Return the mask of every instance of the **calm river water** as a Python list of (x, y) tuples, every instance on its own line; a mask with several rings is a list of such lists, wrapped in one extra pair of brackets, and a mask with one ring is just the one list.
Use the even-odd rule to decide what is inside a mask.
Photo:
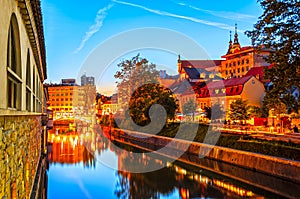
[[(159, 156), (151, 157), (144, 153), (138, 150), (142, 155), (140, 159), (134, 159), (131, 151), (136, 150), (124, 145), (114, 144), (107, 139), (101, 131), (92, 131), (84, 128), (80, 130), (81, 133), (74, 132), (72, 128), (59, 126), (49, 131), (48, 140), (51, 144), (48, 156), (49, 160), (48, 179), (48, 186), (47, 190), (49, 199), (85, 198), (90, 199), (95, 199), (102, 198), (106, 199), (127, 198), (139, 199), (158, 198), (172, 198), (176, 199), (193, 198), (284, 198), (283, 192), (275, 193), (273, 186), (279, 186), (286, 183), (278, 178), (278, 183), (271, 179), (274, 184), (270, 188), (258, 185), (254, 183), (247, 183), (234, 179), (229, 178), (201, 168), (174, 161), (167, 161)], [(126, 172), (136, 166), (146, 166), (153, 163), (161, 169), (154, 171), (143, 173)], [(260, 179), (259, 175), (254, 177)]]

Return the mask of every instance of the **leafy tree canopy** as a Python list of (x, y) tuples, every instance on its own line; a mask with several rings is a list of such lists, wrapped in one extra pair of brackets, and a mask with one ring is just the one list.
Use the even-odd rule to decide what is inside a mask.
[(218, 119), (224, 119), (225, 115), (225, 112), (222, 105), (218, 102), (212, 105), (212, 107), (206, 107), (204, 108), (206, 115), (206, 117), (213, 120)]
[(231, 103), (230, 105), (229, 118), (232, 120), (246, 120), (250, 118), (250, 116), (248, 112), (249, 107), (246, 100), (238, 99), (237, 100)]
[[(167, 89), (166, 89), (158, 84), (145, 84), (137, 89), (133, 94), (130, 101), (129, 105), (130, 115), (134, 122), (142, 126), (149, 124), (151, 122), (149, 112), (150, 114), (150, 109), (152, 105), (158, 104), (164, 107), (165, 112), (166, 111), (168, 120), (169, 119), (174, 119), (177, 108), (178, 110), (178, 105), (177, 101), (173, 96), (171, 91)], [(158, 112), (157, 112), (154, 114), (158, 117), (164, 113)], [(160, 110), (155, 110), (158, 111)]]
[(283, 96), (291, 93), (289, 89), (293, 86), (299, 89), (300, 87), (300, 17), (300, 4), (299, 0), (280, 1), (276, 0), (258, 0), (264, 11), (255, 25), (254, 30), (245, 32), (252, 39), (254, 46), (264, 47), (273, 50), (271, 54), (267, 59), (268, 62), (274, 64), (274, 66), (265, 70), (265, 77), (263, 78), (270, 80), (273, 84), (273, 89), (265, 96), (270, 99), (275, 99), (277, 98), (286, 105), (293, 109), (299, 106), (299, 101), (293, 100), (288, 100), (288, 103), (292, 101), (293, 104), (287, 104), (287, 100), (283, 100)]
[(183, 103), (182, 110), (183, 114), (186, 115), (192, 113), (193, 113), (197, 110), (198, 106), (197, 102), (195, 100), (191, 99), (189, 99), (184, 105)]
[[(116, 72), (115, 76), (114, 76), (117, 80), (118, 87), (119, 101), (121, 101), (126, 113), (125, 116), (127, 117), (129, 112), (129, 115), (135, 123), (141, 126), (144, 126), (151, 123), (149, 112), (151, 107), (156, 104), (163, 106), (164, 109), (167, 114), (167, 119), (173, 119), (176, 111), (178, 107), (177, 100), (173, 96), (171, 91), (158, 84), (159, 73), (156, 69), (156, 65), (148, 62), (147, 58), (141, 58), (139, 54), (138, 55), (129, 60), (125, 60), (119, 63), (118, 66), (120, 70)], [(162, 109), (157, 109), (155, 115), (162, 115), (165, 113), (158, 113)]]

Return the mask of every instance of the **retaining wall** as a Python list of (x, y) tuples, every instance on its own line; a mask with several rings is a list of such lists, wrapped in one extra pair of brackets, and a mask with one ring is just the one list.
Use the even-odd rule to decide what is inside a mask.
[(282, 158), (270, 156), (249, 152), (243, 151), (222, 147), (209, 145), (205, 144), (170, 138), (154, 135), (145, 134), (137, 132), (129, 131), (118, 131), (118, 130), (113, 133), (113, 139), (117, 139), (120, 141), (130, 143), (138, 146), (148, 150), (157, 151), (168, 156), (177, 158), (184, 154), (189, 154), (194, 156), (203, 157), (220, 161), (256, 171), (257, 171), (275, 176), (292, 181), (300, 183), (300, 162)]

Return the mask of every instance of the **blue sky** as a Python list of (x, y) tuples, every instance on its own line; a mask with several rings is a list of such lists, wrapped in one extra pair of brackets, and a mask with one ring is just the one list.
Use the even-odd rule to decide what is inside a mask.
[[(125, 59), (130, 58), (134, 55), (140, 53), (142, 57), (146, 57), (151, 62), (157, 64), (159, 69), (165, 69), (171, 74), (175, 74), (177, 69), (177, 54), (181, 54), (184, 58), (195, 59), (220, 59), (221, 55), (225, 54), (228, 48), (229, 34), (230, 30), (234, 31), (234, 24), (238, 23), (239, 39), (242, 46), (251, 44), (251, 40), (242, 33), (246, 30), (251, 30), (254, 24), (262, 13), (260, 6), (256, 2), (256, 0), (238, 1), (230, 0), (213, 0), (209, 1), (191, 0), (166, 0), (162, 1), (154, 0), (150, 1), (138, 0), (91, 0), (87, 1), (75, 0), (65, 0), (61, 1), (53, 0), (42, 0), (42, 5), (46, 46), (47, 58), (48, 78), (46, 82), (59, 83), (62, 78), (78, 78), (85, 71), (88, 76), (95, 76), (98, 84), (98, 91), (108, 95), (115, 91), (113, 75), (117, 69), (116, 64)], [(104, 43), (127, 31), (145, 28), (160, 28), (172, 31), (176, 34), (183, 35), (197, 43), (205, 51), (207, 56), (185, 56), (185, 52), (174, 52), (175, 50), (167, 52), (158, 48), (144, 49), (142, 45), (140, 49), (132, 49), (114, 56), (109, 64), (102, 62), (100, 58), (97, 64), (100, 67), (105, 68), (104, 72), (100, 75), (90, 71), (83, 70), (83, 65), (92, 53)], [(130, 45), (132, 41), (127, 40), (111, 46), (97, 53), (98, 57), (107, 57), (117, 49), (122, 48), (130, 49)], [(146, 39), (152, 35), (136, 35), (136, 38)], [(183, 47), (183, 43), (178, 40), (172, 43)], [(161, 39), (162, 43), (167, 41)]]

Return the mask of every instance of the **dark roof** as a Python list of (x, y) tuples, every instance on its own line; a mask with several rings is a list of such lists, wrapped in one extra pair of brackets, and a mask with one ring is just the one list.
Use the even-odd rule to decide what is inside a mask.
[(181, 67), (190, 67), (199, 68), (203, 68), (203, 69), (212, 67), (221, 65), (221, 61), (223, 60), (180, 60), (181, 64)]
[(207, 75), (211, 74), (206, 70), (201, 68), (189, 68), (185, 67), (183, 68), (186, 73), (189, 77), (191, 79), (202, 79), (204, 78), (200, 78), (200, 74), (205, 73), (203, 74)]
[(172, 86), (171, 84), (170, 88), (171, 89), (173, 93), (177, 94), (181, 94), (185, 92), (186, 90), (190, 90), (194, 84), (195, 83), (190, 82), (186, 80), (182, 81), (175, 82)]

